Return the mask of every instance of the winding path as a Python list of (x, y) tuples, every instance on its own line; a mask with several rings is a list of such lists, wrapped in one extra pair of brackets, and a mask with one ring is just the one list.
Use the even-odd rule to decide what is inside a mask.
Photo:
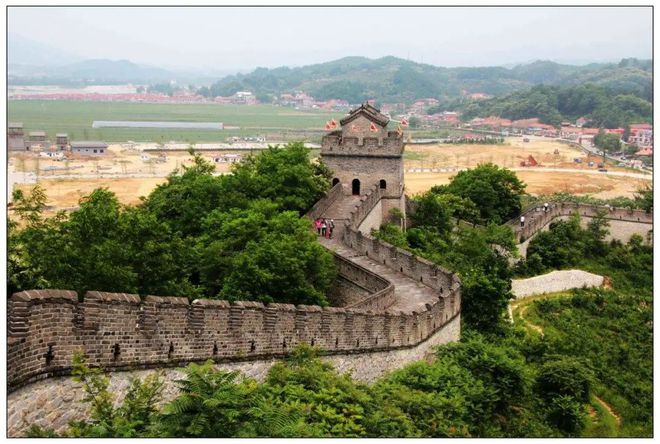
[[(530, 305), (535, 301), (541, 299), (545, 299), (549, 297), (562, 297), (556, 294), (547, 294), (537, 298), (531, 299), (521, 299), (516, 302), (516, 306), (512, 310), (512, 318), (515, 319), (515, 315), (529, 328), (539, 333), (543, 338), (544, 332), (542, 327), (532, 323), (529, 320), (525, 318), (525, 314)], [(618, 427), (621, 425), (621, 418), (610, 405), (597, 395), (593, 394), (594, 399), (613, 417)]]
[(385, 309), (395, 312), (411, 313), (415, 311), (419, 312), (425, 309), (426, 304), (431, 304), (439, 299), (436, 291), (430, 287), (414, 280), (400, 272), (377, 262), (363, 254), (347, 246), (341, 241), (344, 227), (343, 220), (349, 220), (350, 211), (360, 204), (360, 196), (340, 195), (324, 213), (321, 217), (334, 219), (336, 228), (332, 239), (319, 238), (322, 245), (349, 260), (368, 269), (391, 282), (395, 288), (395, 302)]

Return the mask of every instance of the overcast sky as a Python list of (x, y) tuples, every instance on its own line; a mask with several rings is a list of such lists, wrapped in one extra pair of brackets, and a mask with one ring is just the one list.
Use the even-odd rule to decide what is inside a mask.
[(542, 59), (568, 63), (587, 63), (593, 61), (615, 61), (625, 57), (652, 58), (652, 11), (650, 7), (578, 7), (404, 8), (247, 8), (170, 8), (82, 7), (64, 8), (10, 7), (8, 11), (9, 32), (88, 58), (123, 59), (171, 68), (251, 69), (256, 67), (297, 66), (328, 61), (353, 54), (374, 58), (390, 55), (440, 66), (479, 66), (506, 65)]

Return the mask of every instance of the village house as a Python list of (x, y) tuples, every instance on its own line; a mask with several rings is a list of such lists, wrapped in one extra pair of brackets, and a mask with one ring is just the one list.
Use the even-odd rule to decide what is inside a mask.
[(253, 105), (258, 103), (256, 97), (249, 91), (237, 91), (232, 97), (232, 103), (237, 104)]
[(589, 120), (585, 119), (587, 118), (581, 117), (576, 120), (576, 126), (579, 128), (583, 127), (587, 122)]
[(40, 151), (47, 148), (49, 144), (46, 133), (45, 131), (33, 131), (28, 133), (28, 139), (26, 145), (26, 149), (30, 151)]
[(560, 137), (564, 139), (571, 140), (575, 141), (579, 139), (583, 132), (583, 130), (584, 129), (576, 127), (571, 126), (567, 127), (562, 127), (560, 131)]
[(639, 146), (645, 146), (649, 145), (653, 143), (653, 128), (651, 124), (645, 123), (639, 124), (630, 124), (630, 135), (627, 142), (636, 144)]
[(95, 156), (104, 155), (107, 151), (108, 146), (105, 142), (99, 141), (72, 141), (70, 144), (72, 153), (84, 155), (88, 155)]
[(57, 133), (56, 136), (56, 140), (55, 144), (57, 149), (61, 151), (67, 150), (69, 146), (69, 143), (68, 134), (64, 133)]
[(442, 113), (442, 120), (447, 123), (454, 125), (457, 125), (459, 122), (459, 116), (458, 112), (457, 112), (446, 111)]
[(26, 147), (24, 137), (23, 124), (19, 122), (9, 122), (7, 135), (8, 139), (7, 144), (9, 151), (25, 151)]
[(635, 156), (652, 156), (653, 154), (653, 148), (652, 146), (642, 147), (639, 151), (638, 150), (635, 154)]

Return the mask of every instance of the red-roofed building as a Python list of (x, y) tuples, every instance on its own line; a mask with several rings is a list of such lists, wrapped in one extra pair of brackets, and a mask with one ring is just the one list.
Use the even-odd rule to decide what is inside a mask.
[(639, 124), (630, 124), (630, 135), (628, 141), (631, 143), (635, 143), (641, 146), (645, 145), (649, 145), (653, 143), (653, 128), (651, 124), (645, 123)]
[(650, 147), (644, 147), (635, 153), (636, 156), (652, 156), (653, 154), (653, 147), (649, 146)]

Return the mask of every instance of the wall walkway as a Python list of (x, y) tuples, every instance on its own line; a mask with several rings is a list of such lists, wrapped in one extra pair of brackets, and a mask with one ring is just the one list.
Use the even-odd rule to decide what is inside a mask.
[(642, 211), (582, 204), (561, 203), (551, 202), (547, 213), (543, 211), (543, 205), (531, 207), (523, 211), (521, 215), (525, 216), (525, 225), (521, 228), (519, 216), (506, 223), (512, 227), (521, 255), (525, 256), (530, 241), (540, 232), (548, 229), (551, 222), (557, 219), (566, 219), (575, 213), (579, 214), (584, 225), (601, 212), (610, 224), (609, 230), (610, 232), (606, 240), (616, 239), (627, 242), (633, 234), (638, 234), (645, 238), (653, 228), (653, 214)]

